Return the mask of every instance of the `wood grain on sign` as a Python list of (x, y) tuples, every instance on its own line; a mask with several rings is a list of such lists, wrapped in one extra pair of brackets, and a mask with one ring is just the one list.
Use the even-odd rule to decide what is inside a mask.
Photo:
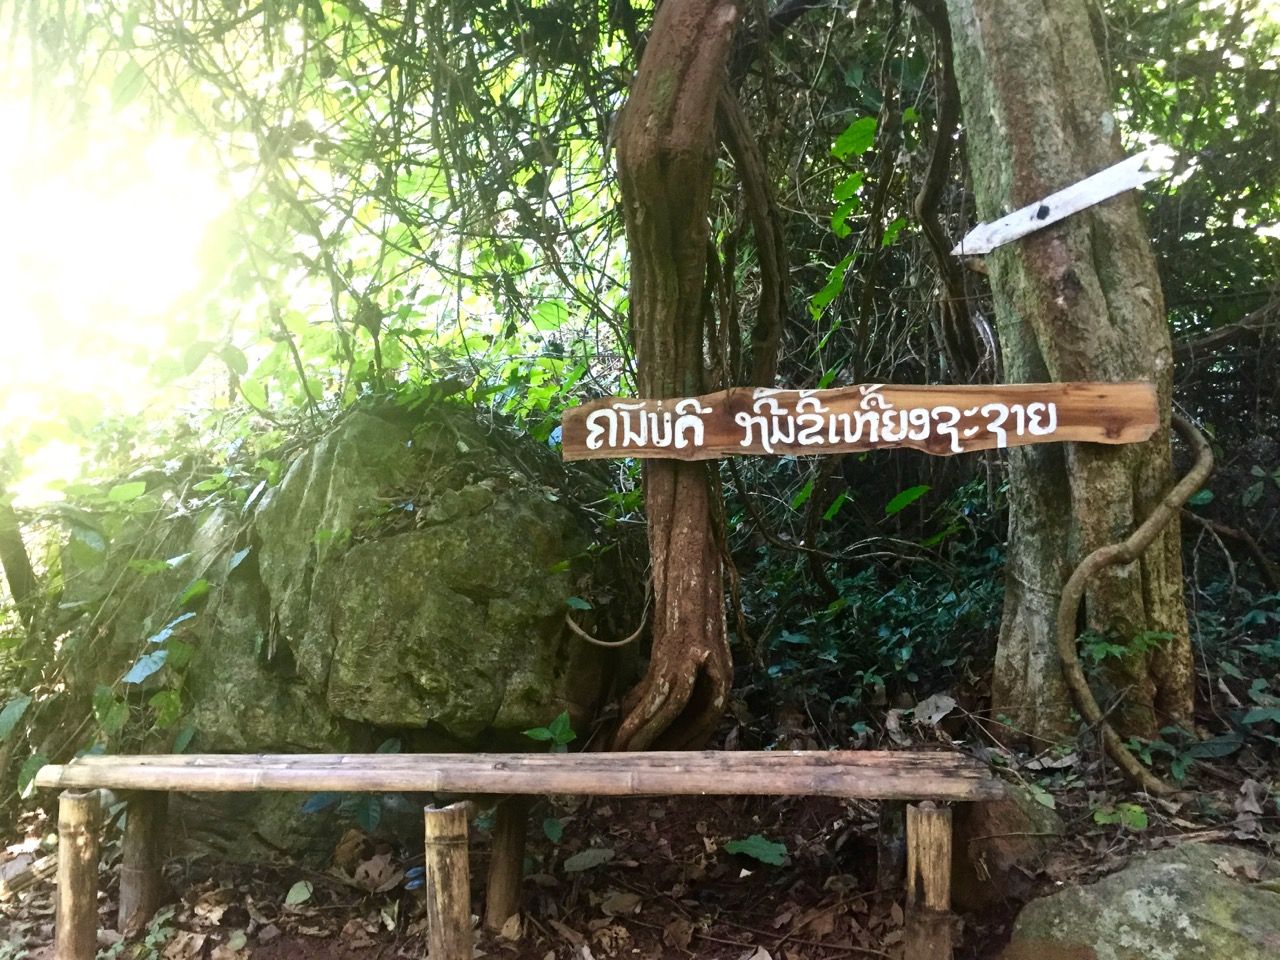
[(1149, 382), (1097, 383), (1092, 382), (971, 386), (907, 386), (872, 384), (825, 390), (791, 390), (735, 388), (700, 397), (657, 400), (602, 398), (567, 411), (562, 424), (563, 457), (566, 461), (626, 457), (704, 460), (740, 454), (787, 455), (818, 455), (905, 446), (940, 455), (1047, 442), (1069, 441), (1120, 444), (1147, 440), (1159, 422), (1155, 389)]

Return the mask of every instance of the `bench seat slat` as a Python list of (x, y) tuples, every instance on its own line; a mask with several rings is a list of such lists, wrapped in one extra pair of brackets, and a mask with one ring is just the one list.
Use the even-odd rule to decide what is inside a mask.
[(917, 751), (708, 751), (680, 752), (553, 754), (432, 754), (95, 756), (43, 767), (36, 776), (37, 786), (209, 792), (243, 792), (247, 791), (438, 792), (502, 794), (663, 795), (721, 795), (826, 796), (867, 799), (990, 800), (1004, 795), (1000, 782), (978, 761), (953, 753)]

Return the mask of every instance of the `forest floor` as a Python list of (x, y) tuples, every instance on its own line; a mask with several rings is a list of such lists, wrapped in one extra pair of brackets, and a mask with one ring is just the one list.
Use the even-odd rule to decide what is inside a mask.
[[(529, 820), (523, 919), (494, 936), (477, 931), (477, 956), (515, 960), (650, 960), (696, 956), (708, 960), (820, 960), (899, 956), (904, 935), (900, 888), (876, 890), (880, 806), (872, 802), (756, 797), (600, 798), (558, 797), (537, 801)], [(426, 956), (421, 835), (374, 839), (350, 824), (322, 870), (293, 865), (235, 865), (207, 858), (170, 860), (167, 876), (177, 896), (138, 943), (114, 942), (120, 830), (106, 831), (100, 880), (101, 960), (391, 960)], [(1276, 778), (1268, 744), (1251, 741), (1219, 761), (1196, 760), (1174, 796), (1158, 799), (1133, 791), (1108, 763), (1059, 749), (1033, 758), (990, 747), (975, 748), (1062, 819), (1061, 833), (1044, 839), (1033, 858), (985, 889), (984, 907), (959, 911), (958, 960), (998, 957), (1021, 903), (1070, 883), (1087, 883), (1122, 866), (1134, 853), (1179, 843), (1222, 842), (1279, 846), (1277, 801), (1266, 785)], [(36, 809), (19, 821), (15, 842), (0, 850), (0, 960), (51, 960), (54, 886), (50, 877), (4, 900), (4, 882), (52, 849), (50, 811)], [(472, 830), (472, 904), (481, 904), (488, 861), (487, 817)], [(973, 896), (957, 875), (957, 901), (972, 908)], [(781, 745), (815, 748), (819, 744), (804, 738)]]
[[(510, 960), (591, 960), (698, 956), (710, 960), (832, 960), (850, 957), (897, 957), (904, 930), (899, 890), (876, 891), (876, 806), (822, 799), (707, 798), (572, 799), (540, 803), (531, 819), (525, 888), (525, 921), (496, 936), (477, 934), (477, 955)], [(387, 960), (425, 956), (425, 903), (412, 880), (421, 861), (420, 846), (371, 840), (353, 826), (335, 849), (331, 869), (315, 873), (296, 866), (214, 864), (203, 860), (170, 863), (170, 878), (181, 897), (160, 915), (142, 942), (118, 945), (105, 933), (100, 956), (154, 960)], [(1097, 823), (1098, 796), (1079, 789), (1071, 804), (1057, 801), (1068, 828), (1030, 880), (1033, 889), (1048, 890), (1066, 881), (1084, 882), (1119, 866), (1135, 850), (1172, 843), (1257, 838), (1257, 828), (1235, 785), (1195, 792), (1196, 808), (1217, 824), (1182, 819), (1178, 804), (1151, 805), (1145, 822)], [(52, 958), (53, 884), (48, 880), (0, 905), (0, 958)], [(1018, 903), (1012, 898), (994, 908), (962, 915), (961, 958), (995, 957), (1006, 939)], [(38, 813), (24, 821), (26, 839), (0, 854), (0, 871), (32, 858), (51, 827)], [(109, 840), (104, 850), (100, 903), (101, 929), (113, 927), (119, 842)], [(473, 844), (473, 903), (480, 902), (487, 859), (485, 842)]]
[[(875, 892), (876, 806), (821, 798), (773, 802), (765, 798), (572, 799), (536, 808), (531, 823), (525, 887), (526, 921), (498, 936), (477, 935), (477, 955), (514, 960), (697, 957), (713, 960), (825, 960), (838, 957), (891, 956), (903, 935), (899, 891)], [(405, 879), (422, 860), (420, 852), (371, 841), (353, 827), (336, 849), (333, 870), (314, 874), (295, 867), (184, 864), (172, 877), (182, 897), (151, 934), (152, 947), (119, 947), (120, 958), (299, 960), (422, 958), (425, 954), (425, 906), (421, 890), (406, 889)], [(18, 902), (0, 903), (0, 919), (28, 945), (30, 960), (52, 957), (52, 885), (48, 881)], [(786, 846), (785, 863), (775, 865), (725, 850), (726, 843), (766, 836)], [(108, 847), (101, 878), (101, 927), (112, 927), (116, 874)], [(472, 852), (474, 903), (480, 902), (487, 860), (485, 844), (477, 841)], [(987, 917), (965, 937), (977, 947), (1000, 935), (1003, 917)], [(564, 827), (559, 843), (553, 845), (539, 825), (551, 816)], [(285, 904), (301, 876), (312, 885), (304, 903)], [(28, 824), (28, 849), (50, 825), (35, 819)], [(576, 865), (598, 861), (596, 866), (565, 872)], [(757, 851), (772, 859), (778, 847)]]

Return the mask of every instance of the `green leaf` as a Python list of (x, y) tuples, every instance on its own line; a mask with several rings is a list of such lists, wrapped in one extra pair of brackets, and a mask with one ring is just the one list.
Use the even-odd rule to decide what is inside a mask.
[(1245, 739), (1238, 731), (1232, 731), (1213, 737), (1207, 740), (1193, 743), (1187, 748), (1187, 752), (1191, 757), (1199, 759), (1208, 758), (1219, 758), (1231, 755), (1242, 747)]
[(1254, 707), (1244, 715), (1242, 722), (1250, 725), (1269, 721), (1280, 723), (1280, 708), (1274, 707)]
[(110, 488), (107, 496), (109, 501), (117, 503), (125, 503), (136, 499), (146, 492), (146, 481), (134, 481), (116, 485)]
[(833, 212), (830, 223), (831, 230), (838, 238), (843, 239), (849, 236), (853, 231), (847, 222), (850, 216), (854, 215), (860, 209), (861, 203), (857, 197), (853, 197), (839, 204)]
[(843, 179), (833, 190), (833, 200), (840, 204), (856, 196), (863, 183), (864, 177), (863, 171), (855, 171)]
[(195, 651), (193, 646), (178, 639), (171, 639), (166, 647), (169, 655), (167, 665), (176, 672), (184, 670), (193, 656)]
[(544, 834), (551, 843), (555, 844), (559, 844), (563, 838), (564, 830), (564, 824), (559, 818), (545, 818), (542, 825)]
[(386, 739), (379, 744), (375, 752), (381, 754), (395, 754), (401, 752), (402, 746), (402, 741), (396, 737), (392, 737)]
[(353, 813), (357, 823), (365, 833), (370, 834), (374, 832), (381, 820), (383, 809), (381, 797), (375, 795), (361, 794), (355, 802)]
[(244, 376), (248, 370), (247, 360), (243, 352), (234, 346), (228, 345), (219, 350), (218, 355), (224, 362), (230, 371), (238, 376)]
[(885, 229), (882, 238), (882, 247), (888, 247), (893, 243), (907, 224), (907, 220), (900, 216), (890, 223)]
[(130, 57), (112, 82), (111, 97), (113, 107), (118, 109), (128, 104), (140, 94), (146, 85), (146, 74), (135, 60)]
[(25, 799), (32, 795), (35, 788), (34, 779), (40, 768), (49, 763), (49, 759), (41, 753), (37, 753), (27, 758), (18, 772), (17, 785), (20, 798)]
[(900, 492), (892, 498), (885, 508), (885, 516), (895, 515), (922, 497), (932, 488), (928, 485), (920, 484), (909, 488)]
[(196, 341), (189, 344), (185, 349), (183, 355), (183, 366), (186, 373), (193, 373), (201, 364), (214, 348), (215, 344), (205, 341)]
[(529, 728), (523, 732), (525, 736), (536, 741), (545, 742), (549, 742), (554, 740), (554, 736), (550, 729), (546, 727)]
[(174, 740), (172, 752), (178, 754), (183, 753), (190, 744), (196, 732), (196, 728), (194, 722), (188, 722), (178, 733)]
[(306, 902), (312, 898), (314, 887), (310, 881), (302, 880), (295, 883), (289, 890), (285, 899), (285, 905), (298, 905)]
[(576, 735), (571, 725), (571, 720), (567, 711), (562, 711), (548, 726), (556, 745), (564, 745), (576, 739)]
[(846, 491), (841, 491), (832, 503), (823, 514), (823, 520), (828, 521), (833, 520), (847, 500), (848, 496)]
[(724, 843), (724, 848), (728, 853), (745, 855), (769, 865), (780, 866), (787, 862), (787, 850), (784, 844), (771, 841), (759, 834), (754, 834), (744, 839), (734, 840)]
[(265, 409), (268, 405), (268, 397), (265, 387), (256, 380), (241, 380), (239, 385), (242, 396), (250, 405), (259, 409)]
[(582, 872), (597, 867), (614, 859), (615, 851), (609, 848), (589, 848), (565, 859), (562, 870), (567, 873)]
[(129, 712), (127, 704), (118, 699), (111, 688), (105, 685), (98, 685), (93, 693), (92, 706), (93, 715), (101, 728), (108, 736), (114, 736), (122, 730), (128, 720)]
[(592, 605), (587, 601), (577, 596), (571, 596), (566, 601), (566, 605), (572, 609), (585, 611), (592, 609)]
[(846, 273), (855, 255), (851, 252), (837, 264), (833, 267), (823, 288), (811, 298), (809, 309), (812, 319), (818, 320), (827, 306), (841, 293), (844, 287)]
[(794, 510), (797, 509), (809, 500), (814, 488), (814, 481), (811, 479), (793, 496), (790, 502), (790, 508)]
[(1214, 498), (1214, 494), (1212, 490), (1206, 489), (1201, 489), (1189, 498), (1187, 502), (1191, 506), (1201, 506), (1210, 503)]
[(132, 684), (140, 684), (163, 667), (170, 652), (164, 648), (145, 655), (137, 660), (121, 679), (121, 683)]
[(1140, 831), (1146, 829), (1149, 823), (1148, 815), (1142, 807), (1131, 803), (1122, 803), (1112, 806), (1107, 806), (1094, 811), (1093, 818), (1098, 824), (1118, 824), (1129, 831)]
[(0, 742), (4, 742), (12, 733), (24, 715), (32, 700), (30, 694), (21, 694), (8, 701), (0, 712)]
[(535, 328), (540, 331), (552, 331), (557, 330), (570, 318), (570, 310), (568, 304), (562, 300), (550, 300), (540, 304), (532, 311), (531, 315)]
[(177, 602), (180, 607), (204, 596), (209, 592), (211, 585), (207, 579), (199, 578), (190, 583), (179, 596)]
[(831, 152), (837, 159), (843, 160), (854, 155), (860, 155), (870, 149), (875, 139), (877, 121), (874, 115), (853, 120), (838, 137), (832, 147)]
[(1032, 783), (1027, 785), (1033, 797), (1041, 805), (1051, 809), (1056, 809), (1056, 801), (1052, 794), (1037, 784)]
[(159, 729), (166, 729), (174, 724), (181, 716), (182, 708), (181, 694), (177, 690), (165, 689), (158, 692), (150, 698), (149, 703), (155, 714), (154, 725)]

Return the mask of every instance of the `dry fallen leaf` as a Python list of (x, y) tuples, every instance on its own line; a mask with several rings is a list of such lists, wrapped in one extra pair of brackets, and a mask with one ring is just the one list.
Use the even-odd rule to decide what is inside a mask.
[(519, 913), (509, 916), (502, 926), (499, 935), (502, 939), (513, 942), (520, 939), (522, 931), (522, 920)]
[(601, 911), (610, 916), (616, 916), (628, 914), (635, 912), (642, 899), (639, 895), (631, 892), (614, 892), (601, 903)]
[(693, 934), (693, 926), (688, 920), (682, 917), (675, 917), (666, 924), (663, 931), (663, 942), (674, 949), (687, 950), (692, 940)]
[(555, 919), (548, 919), (549, 925), (554, 929), (568, 942), (573, 946), (580, 946), (586, 943), (585, 937), (563, 923)]
[(404, 878), (404, 872), (391, 864), (391, 853), (383, 853), (375, 856), (361, 863), (355, 870), (354, 879), (357, 884), (368, 891), (377, 893), (386, 892), (398, 885)]

